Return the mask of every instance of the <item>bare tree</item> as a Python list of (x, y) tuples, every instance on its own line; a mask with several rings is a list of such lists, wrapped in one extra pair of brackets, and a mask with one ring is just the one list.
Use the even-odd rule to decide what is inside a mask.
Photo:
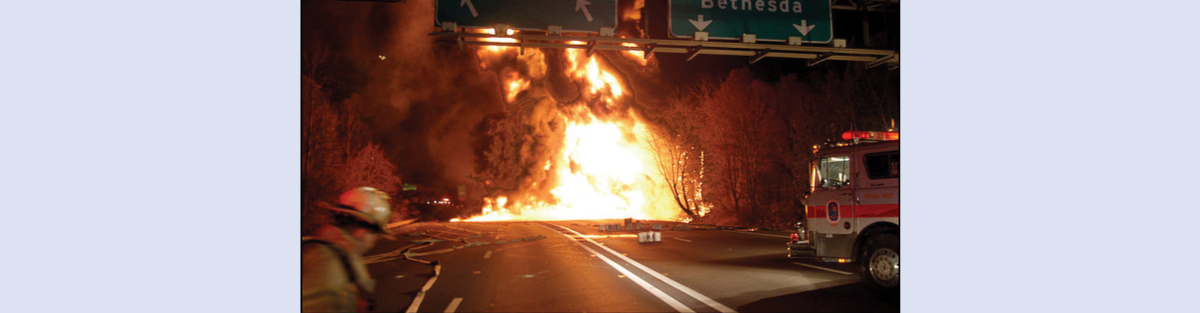
[(657, 171), (661, 174), (670, 190), (678, 208), (694, 220), (703, 213), (701, 206), (701, 179), (703, 167), (702, 160), (703, 151), (697, 129), (704, 119), (699, 108), (698, 97), (706, 93), (698, 90), (685, 97), (678, 97), (668, 100), (668, 106), (661, 116), (657, 117), (660, 125), (655, 132), (646, 135), (643, 141), (647, 142), (655, 158)]
[(301, 152), (302, 163), (301, 172), (302, 179), (301, 200), (302, 233), (310, 232), (319, 224), (324, 216), (314, 205), (317, 200), (332, 196), (336, 185), (331, 166), (338, 164), (338, 146), (336, 130), (341, 122), (329, 102), (328, 95), (312, 78), (306, 76), (302, 77)]
[[(883, 84), (857, 86), (866, 78), (842, 73), (824, 76), (822, 80), (802, 82), (794, 76), (786, 76), (775, 82), (769, 83), (756, 79), (748, 70), (736, 70), (710, 92), (698, 96), (703, 120), (695, 132), (700, 134), (700, 145), (705, 154), (704, 199), (715, 204), (714, 213), (724, 218), (725, 222), (783, 228), (798, 219), (801, 209), (799, 202), (808, 186), (808, 162), (812, 157), (813, 147), (853, 127), (853, 122), (875, 125), (880, 123), (861, 121), (878, 119), (875, 108), (892, 106), (869, 103), (883, 97), (866, 94)], [(872, 112), (858, 116), (854, 112)]]
[(714, 190), (711, 198), (726, 215), (742, 223), (756, 223), (761, 219), (762, 211), (769, 199), (765, 192), (772, 183), (762, 179), (769, 179), (772, 168), (771, 159), (776, 156), (774, 152), (782, 142), (782, 129), (777, 114), (777, 103), (772, 102), (771, 94), (776, 91), (763, 82), (755, 80), (747, 70), (736, 70), (730, 75), (702, 105), (707, 121), (701, 132), (706, 151), (711, 157), (711, 163), (706, 163), (706, 169), (711, 168), (712, 175), (705, 178), (711, 185), (707, 190)]
[(397, 168), (388, 160), (386, 155), (378, 144), (368, 143), (346, 160), (344, 168), (339, 172), (338, 181), (339, 190), (344, 190), (360, 186), (370, 186), (391, 195), (396, 195), (400, 190), (402, 181), (395, 173)]
[[(336, 107), (330, 99), (330, 93), (312, 78), (303, 75), (302, 80), (301, 148), (302, 204), (301, 213), (302, 223), (301, 228), (302, 234), (312, 231), (327, 216), (315, 207), (316, 201), (334, 197), (343, 190), (359, 186), (371, 186), (392, 195), (400, 191), (401, 179), (396, 174), (396, 168), (389, 160), (381, 147), (362, 136), (365, 126), (355, 108), (361, 104), (361, 97), (354, 95)], [(402, 216), (409, 212), (397, 212)]]

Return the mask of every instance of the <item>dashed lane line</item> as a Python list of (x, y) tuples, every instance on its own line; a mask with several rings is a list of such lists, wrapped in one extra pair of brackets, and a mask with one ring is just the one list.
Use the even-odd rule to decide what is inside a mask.
[(435, 282), (440, 274), (441, 265), (439, 263), (434, 265), (434, 274), (418, 292), (413, 301), (410, 305), (406, 311), (406, 313), (417, 313), (420, 305), (425, 295)]
[(445, 309), (444, 313), (454, 313), (461, 302), (463, 298), (454, 298), (450, 303), (448, 307)]
[(678, 240), (680, 241), (689, 242), (689, 243), (693, 241), (681, 238), (676, 237), (672, 237), (672, 239)]
[(489, 259), (492, 253), (491, 249), (484, 254), (483, 259)]

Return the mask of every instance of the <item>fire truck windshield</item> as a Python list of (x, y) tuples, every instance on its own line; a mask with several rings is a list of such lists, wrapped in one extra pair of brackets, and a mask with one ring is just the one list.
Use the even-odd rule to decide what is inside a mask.
[(848, 185), (850, 183), (849, 166), (849, 156), (828, 156), (820, 159), (814, 162), (816, 177), (816, 185), (822, 188), (835, 188)]

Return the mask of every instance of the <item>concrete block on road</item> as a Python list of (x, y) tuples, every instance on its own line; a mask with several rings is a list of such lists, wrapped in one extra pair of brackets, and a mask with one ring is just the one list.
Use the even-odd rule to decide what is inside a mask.
[(661, 232), (638, 232), (638, 243), (642, 243), (661, 242)]

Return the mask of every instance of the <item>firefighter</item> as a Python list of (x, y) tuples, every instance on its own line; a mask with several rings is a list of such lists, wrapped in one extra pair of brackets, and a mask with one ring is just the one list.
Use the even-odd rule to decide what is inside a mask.
[(321, 202), (317, 205), (335, 213), (332, 222), (319, 227), (312, 236), (302, 241), (302, 312), (363, 312), (373, 309), (371, 296), (375, 283), (368, 274), (361, 255), (372, 248), (380, 235), (390, 238), (386, 228), (391, 212), (387, 194), (370, 187), (359, 187), (347, 191), (340, 195), (338, 203), (334, 204)]

